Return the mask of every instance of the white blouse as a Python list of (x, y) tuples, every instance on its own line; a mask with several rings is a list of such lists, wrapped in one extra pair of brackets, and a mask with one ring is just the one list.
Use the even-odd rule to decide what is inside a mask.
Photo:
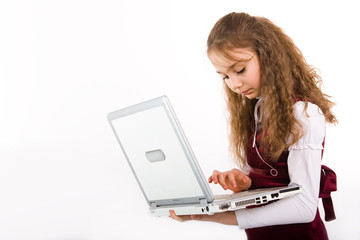
[(325, 119), (321, 111), (317, 105), (309, 103), (306, 112), (304, 111), (305, 103), (301, 101), (295, 103), (294, 108), (294, 116), (302, 123), (304, 136), (296, 143), (289, 147), (288, 165), (288, 169), (290, 180), (290, 184), (297, 184), (302, 186), (302, 191), (298, 194), (261, 207), (235, 211), (239, 227), (243, 229), (275, 225), (312, 222), (315, 217), (317, 210), (319, 196), (321, 165), (321, 160), (323, 145), (322, 145), (325, 135)]

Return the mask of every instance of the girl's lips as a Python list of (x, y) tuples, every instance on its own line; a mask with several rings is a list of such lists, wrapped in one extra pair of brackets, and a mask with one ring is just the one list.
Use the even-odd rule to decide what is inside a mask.
[(248, 90), (240, 93), (243, 95), (248, 95), (250, 91), (251, 90)]

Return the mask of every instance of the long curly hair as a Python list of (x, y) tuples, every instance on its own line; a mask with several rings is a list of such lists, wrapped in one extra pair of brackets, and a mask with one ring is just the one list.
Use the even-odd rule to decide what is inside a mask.
[[(227, 58), (234, 61), (230, 52), (235, 49), (249, 49), (257, 54), (260, 64), (260, 70), (261, 94), (264, 102), (261, 110), (264, 117), (262, 123), (262, 130), (265, 134), (260, 144), (260, 149), (269, 161), (276, 162), (281, 154), (291, 145), (297, 142), (303, 134), (301, 125), (295, 118), (293, 112), (293, 105), (298, 100), (305, 102), (305, 111), (309, 102), (316, 104), (321, 110), (327, 122), (336, 124), (337, 120), (331, 110), (334, 103), (329, 100), (330, 97), (322, 92), (321, 87), (322, 80), (315, 69), (306, 62), (301, 52), (289, 37), (278, 27), (266, 18), (251, 16), (245, 13), (231, 13), (221, 18), (214, 26), (209, 35), (207, 43), (207, 54), (211, 60), (211, 53), (218, 53)], [(254, 109), (257, 99), (250, 100), (245, 97), (230, 90), (224, 82), (225, 95), (229, 112), (230, 136), (230, 148), (235, 158), (235, 162), (241, 167), (245, 166), (246, 160), (246, 146), (253, 137), (254, 121)]]

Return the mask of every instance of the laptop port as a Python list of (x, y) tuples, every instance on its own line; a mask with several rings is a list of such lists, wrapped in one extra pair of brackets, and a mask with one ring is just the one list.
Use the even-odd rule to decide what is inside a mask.
[(225, 203), (227, 204), (223, 204), (218, 207), (222, 210), (228, 209), (231, 205), (230, 204), (230, 203)]
[(278, 198), (279, 197), (279, 193), (275, 193), (270, 195), (272, 196), (270, 197), (274, 198)]

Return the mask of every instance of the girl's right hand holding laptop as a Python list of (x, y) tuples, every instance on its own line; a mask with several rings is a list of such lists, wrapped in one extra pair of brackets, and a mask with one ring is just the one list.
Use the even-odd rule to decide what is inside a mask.
[(228, 190), (228, 189), (234, 192), (239, 192), (244, 191), (249, 189), (251, 185), (251, 180), (248, 176), (238, 169), (234, 169), (224, 172), (220, 172), (216, 170), (214, 170), (212, 176), (211, 175), (209, 179), (209, 183), (220, 184), (223, 188), (224, 190)]

